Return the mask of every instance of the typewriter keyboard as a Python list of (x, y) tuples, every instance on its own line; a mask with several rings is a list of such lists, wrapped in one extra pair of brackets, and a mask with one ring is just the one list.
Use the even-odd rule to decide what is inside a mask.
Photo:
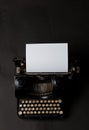
[(53, 100), (42, 100), (44, 99), (40, 100), (26, 99), (19, 99), (18, 104), (18, 115), (21, 116), (29, 115), (27, 116), (32, 115), (63, 115), (63, 111), (61, 107), (62, 106), (61, 103), (62, 105), (62, 100), (61, 99)]

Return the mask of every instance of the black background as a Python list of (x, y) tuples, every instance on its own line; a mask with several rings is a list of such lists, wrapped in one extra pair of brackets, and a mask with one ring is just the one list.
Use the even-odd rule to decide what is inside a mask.
[[(88, 74), (89, 58), (89, 4), (88, 0), (76, 0), (68, 1), (70, 0), (51, 1), (43, 0), (45, 1), (37, 0), (0, 0), (0, 130), (38, 130), (36, 129), (43, 130), (80, 130), (89, 130), (89, 81), (88, 83), (89, 78)], [(41, 120), (43, 121), (35, 120), (29, 120), (29, 121), (18, 119), (16, 112), (16, 105), (17, 101), (14, 95), (14, 84), (13, 80), (14, 72), (14, 65), (12, 61), (14, 57), (25, 57), (25, 44), (28, 42), (69, 42), (69, 57), (73, 57), (78, 59), (81, 67), (81, 71), (79, 80), (75, 83), (79, 82), (77, 86), (75, 86), (74, 92), (72, 97), (73, 101), (71, 106), (70, 115), (67, 119), (63, 121), (57, 120)]]

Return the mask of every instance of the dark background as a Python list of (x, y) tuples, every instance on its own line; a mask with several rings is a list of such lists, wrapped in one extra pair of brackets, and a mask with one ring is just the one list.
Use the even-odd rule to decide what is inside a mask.
[[(44, 1), (38, 0), (0, 0), (0, 130), (39, 130), (77, 130), (89, 130), (89, 81), (88, 83), (89, 78), (88, 74), (89, 66), (89, 4), (88, 0), (63, 0), (55, 1), (57, 0), (52, 1), (42, 0)], [(78, 59), (81, 67), (81, 71), (79, 80), (75, 83), (79, 83), (75, 87), (73, 95), (71, 99), (73, 98), (69, 117), (63, 121), (57, 120), (47, 120), (43, 121), (35, 120), (29, 120), (29, 121), (18, 119), (16, 112), (16, 105), (17, 101), (14, 95), (14, 84), (13, 80), (14, 72), (14, 65), (12, 61), (14, 57), (25, 57), (25, 43), (28, 42), (69, 42), (69, 57), (73, 57)]]

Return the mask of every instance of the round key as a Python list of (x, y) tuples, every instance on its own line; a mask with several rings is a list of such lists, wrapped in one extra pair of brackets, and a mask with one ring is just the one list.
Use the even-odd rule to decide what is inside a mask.
[(26, 107), (26, 104), (23, 104), (23, 107)]
[(58, 103), (58, 100), (55, 100), (55, 103)]
[(25, 112), (26, 111), (29, 109), (25, 108)]
[(42, 111), (42, 115), (43, 114), (46, 112)]
[(38, 111), (38, 115), (39, 114), (42, 112)]
[(35, 109), (36, 108), (32, 108), (33, 112)]
[(31, 105), (27, 104), (27, 108), (28, 107)]
[(33, 111), (31, 111), (30, 114), (33, 114)]
[(33, 104), (31, 104), (31, 107), (33, 107)]
[(47, 103), (47, 100), (44, 100), (44, 103)]
[(23, 109), (25, 108), (21, 108), (21, 111), (25, 110)]
[(50, 108), (52, 105), (53, 104), (49, 104)]
[(62, 103), (62, 100), (60, 99), (57, 101), (60, 103)]
[(48, 104), (46, 104), (46, 107), (48, 107)]
[(22, 111), (20, 111), (19, 110), (18, 115), (22, 115)]
[(46, 110), (46, 107), (44, 107), (43, 110)]
[(24, 101), (24, 100), (22, 100), (21, 102), (23, 105)]
[(26, 114), (26, 111), (23, 111), (23, 114)]
[(56, 106), (54, 109), (55, 110), (57, 110)]
[(31, 109), (32, 108), (28, 108), (29, 112)]
[(22, 107), (22, 104), (19, 104), (19, 107)]
[(34, 103), (35, 103), (35, 100), (31, 101)]
[(43, 100), (40, 100), (40, 103), (43, 103)]
[(30, 114), (29, 110), (28, 112), (27, 110), (27, 114)]
[(46, 104), (42, 104), (42, 107), (46, 106), (44, 105)]
[(49, 103), (52, 101), (48, 100), (48, 104)]
[(28, 103), (28, 100), (25, 100), (25, 103)]
[(60, 105), (61, 104), (57, 104), (55, 105), (59, 107)]
[(40, 109), (36, 108), (37, 111)]
[(31, 103), (31, 100), (29, 100), (29, 103)]
[(36, 100), (36, 103), (39, 103), (39, 100)]
[(44, 109), (42, 108), (42, 107), (38, 109), (40, 110)]
[(63, 114), (63, 111), (61, 111), (58, 113)]
[(35, 112), (34, 110), (34, 114), (37, 114), (36, 110)]
[(37, 104), (34, 104), (35, 107), (37, 107)]
[(49, 114), (52, 114), (52, 111), (49, 111)]
[(55, 114), (55, 111), (53, 111), (53, 114)]
[(38, 104), (38, 107), (42, 106), (40, 105), (42, 104)]
[(60, 110), (62, 108), (59, 107), (56, 109)]
[(56, 105), (57, 104), (53, 104), (54, 108)]
[(54, 103), (54, 100), (50, 101), (53, 103)]
[(48, 114), (48, 111), (46, 111), (46, 114)]
[(60, 112), (58, 111), (55, 112), (58, 114), (60, 114)]
[(50, 110), (53, 110), (55, 108), (51, 107)]
[(49, 106), (47, 109), (48, 110), (50, 110)]

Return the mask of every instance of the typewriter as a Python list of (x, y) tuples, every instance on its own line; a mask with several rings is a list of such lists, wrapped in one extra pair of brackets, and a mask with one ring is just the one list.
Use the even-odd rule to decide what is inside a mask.
[(14, 58), (15, 70), (14, 80), (15, 88), (15, 95), (17, 99), (17, 114), (20, 118), (24, 119), (35, 118), (41, 119), (44, 118), (48, 119), (46, 118), (60, 118), (60, 119), (64, 118), (66, 113), (65, 100), (65, 93), (64, 95), (65, 88), (69, 83), (75, 76), (77, 74), (80, 72), (80, 68), (77, 63), (78, 62), (74, 61), (68, 64), (68, 44), (66, 43), (58, 44), (60, 43), (45, 44), (41, 43), (40, 44), (36, 43), (38, 44), (33, 43), (35, 44), (26, 44), (26, 58)]

